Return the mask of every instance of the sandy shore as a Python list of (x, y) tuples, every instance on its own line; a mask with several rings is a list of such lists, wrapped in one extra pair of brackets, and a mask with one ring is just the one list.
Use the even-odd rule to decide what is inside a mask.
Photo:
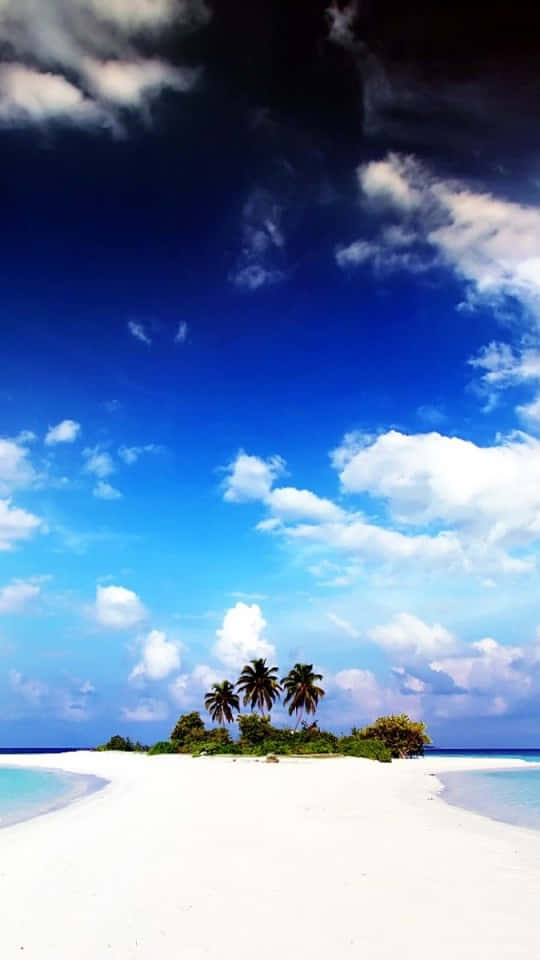
[(538, 957), (540, 938), (540, 834), (489, 820), (448, 805), (437, 796), (436, 772), (521, 764), (517, 760), (491, 761), (436, 758), (383, 765), (356, 759), (288, 760), (275, 765), (228, 759), (79, 753), (66, 755), (0, 758), (2, 765), (40, 766), (106, 777), (111, 784), (61, 810), (0, 830), (0, 955), (3, 960), (23, 956), (30, 960), (88, 960), (145, 958), (151, 960), (308, 958), (312, 960), (351, 958), (409, 960), (513, 960)]

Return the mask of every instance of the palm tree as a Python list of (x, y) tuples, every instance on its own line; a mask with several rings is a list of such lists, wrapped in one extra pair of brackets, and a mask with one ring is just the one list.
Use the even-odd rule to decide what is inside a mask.
[(283, 678), (281, 682), (286, 693), (284, 704), (289, 704), (288, 709), (289, 715), (296, 713), (297, 717), (295, 729), (304, 714), (315, 714), (320, 698), (324, 696), (326, 692), (316, 683), (323, 679), (322, 675), (313, 672), (313, 664), (296, 663), (287, 675)]
[(253, 659), (243, 669), (236, 685), (237, 689), (243, 696), (244, 705), (249, 704), (252, 711), (257, 707), (264, 718), (266, 709), (270, 712), (275, 700), (279, 698), (281, 686), (276, 676), (278, 672), (278, 667), (267, 667), (265, 658)]
[(212, 721), (222, 724), (225, 722), (230, 723), (234, 721), (233, 711), (239, 712), (240, 708), (239, 696), (234, 691), (234, 686), (226, 680), (220, 683), (214, 683), (211, 689), (206, 695), (204, 700), (205, 706), (211, 717)]

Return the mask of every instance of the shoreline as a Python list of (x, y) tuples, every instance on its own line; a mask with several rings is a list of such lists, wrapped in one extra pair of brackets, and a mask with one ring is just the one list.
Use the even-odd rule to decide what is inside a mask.
[[(222, 958), (225, 942), (237, 960), (252, 960), (255, 940), (258, 959), (274, 960), (278, 942), (287, 942), (287, 952), (310, 956), (310, 960), (357, 958), (360, 953), (381, 960), (411, 955), (417, 960), (455, 960), (455, 956), (499, 960), (535, 956), (540, 938), (537, 901), (540, 885), (540, 832), (492, 820), (443, 801), (441, 776), (451, 771), (527, 768), (526, 760), (436, 757), (382, 764), (355, 758), (336, 758), (330, 767), (306, 759), (283, 758), (278, 765), (232, 759), (80, 752), (58, 755), (0, 755), (0, 765), (57, 770), (106, 778), (108, 786), (50, 813), (14, 824), (0, 831), (0, 896), (6, 907), (0, 942), (7, 957), (23, 949), (30, 960), (90, 960), (109, 954), (117, 960)], [(32, 904), (32, 924), (28, 923), (28, 904)]]
[[(8, 762), (0, 765), (2, 769), (21, 769), (51, 774), (56, 777), (61, 776), (63, 780), (71, 784), (62, 793), (50, 801), (28, 806), (13, 814), (0, 815), (0, 830), (54, 812), (83, 799), (87, 796), (106, 787), (110, 781), (92, 774), (75, 773), (55, 767), (18, 763), (12, 764)], [(9, 758), (22, 755), (5, 755)], [(22, 756), (29, 758), (31, 756), (27, 754)]]

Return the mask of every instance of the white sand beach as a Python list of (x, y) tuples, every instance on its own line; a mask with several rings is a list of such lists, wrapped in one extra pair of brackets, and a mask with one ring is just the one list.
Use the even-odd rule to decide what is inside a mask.
[(513, 960), (538, 957), (540, 940), (540, 833), (505, 825), (450, 806), (437, 797), (436, 772), (471, 768), (520, 765), (520, 761), (493, 761), (429, 758), (386, 765), (357, 759), (286, 760), (274, 765), (244, 759), (130, 755), (82, 752), (55, 756), (0, 758), (2, 765), (38, 766), (94, 774), (111, 780), (107, 787), (62, 809), (0, 830), (0, 955), (3, 960), (23, 956), (29, 960), (99, 960), (103, 958), (161, 960), (309, 958), (313, 960), (352, 958), (410, 960)]

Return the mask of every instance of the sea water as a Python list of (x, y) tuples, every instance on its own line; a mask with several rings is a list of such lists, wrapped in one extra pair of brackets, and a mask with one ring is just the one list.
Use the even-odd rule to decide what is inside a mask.
[(0, 766), (0, 828), (62, 806), (93, 790), (98, 789), (106, 783), (99, 778), (83, 776), (54, 771)]
[(447, 802), (511, 824), (540, 830), (540, 751), (536, 750), (456, 751), (438, 751), (439, 755), (459, 755), (471, 757), (478, 756), (484, 759), (516, 758), (527, 761), (527, 767), (505, 770), (490, 770), (446, 773), (438, 776), (444, 786), (442, 796)]

